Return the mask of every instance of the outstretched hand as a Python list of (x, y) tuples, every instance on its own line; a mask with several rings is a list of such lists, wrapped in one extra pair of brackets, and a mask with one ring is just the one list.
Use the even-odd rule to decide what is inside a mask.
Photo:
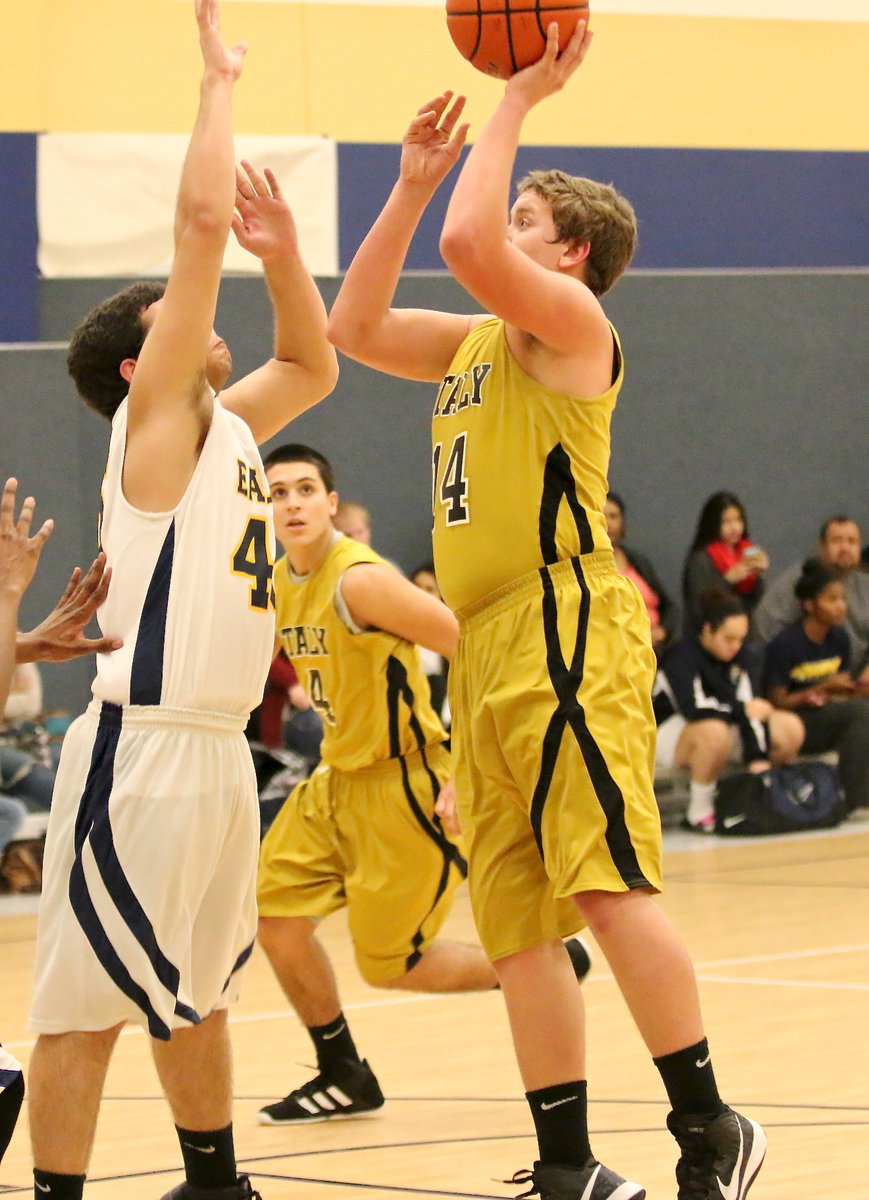
[(249, 160), (243, 160), (236, 172), (235, 212), (231, 226), (239, 243), (246, 250), (263, 261), (297, 250), (297, 237), (294, 219), (273, 172), (267, 167), (261, 175)]
[(53, 529), (53, 520), (47, 520), (32, 538), (30, 532), (36, 501), (30, 496), (24, 500), (19, 518), (15, 520), (15, 505), (17, 490), (17, 479), (9, 478), (5, 484), (0, 505), (0, 589), (20, 598), (32, 580), (42, 549)]
[(512, 76), (506, 84), (505, 94), (520, 97), (529, 108), (561, 90), (583, 61), (594, 37), (585, 20), (580, 20), (563, 51), (559, 55), (559, 32), (557, 23), (553, 22), (548, 27), (546, 49), (539, 60)]
[(404, 182), (425, 184), (433, 188), (439, 185), (455, 164), (465, 143), (469, 127), (467, 123), (456, 126), (465, 104), (465, 96), (459, 95), (453, 101), (453, 92), (446, 91), (420, 109), (410, 125), (402, 141), (400, 175)]
[(87, 638), (83, 631), (107, 596), (112, 570), (107, 568), (105, 555), (100, 553), (84, 576), (80, 568), (74, 570), (63, 594), (52, 612), (30, 632), (20, 635), (18, 661), (42, 660), (58, 662), (71, 660), (91, 653), (104, 653), (120, 648), (123, 644), (120, 639), (108, 637)]
[(247, 48), (246, 44), (240, 43), (232, 47), (226, 47), (221, 39), (219, 7), (218, 0), (195, 0), (196, 16), (199, 29), (199, 41), (206, 73), (210, 71), (234, 81), (240, 77)]

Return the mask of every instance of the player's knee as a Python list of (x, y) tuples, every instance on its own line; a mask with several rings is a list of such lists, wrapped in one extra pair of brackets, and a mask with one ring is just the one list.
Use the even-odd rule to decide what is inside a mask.
[(406, 986), (409, 972), (409, 968), (405, 965), (386, 964), (381, 961), (374, 959), (357, 956), (357, 966), (364, 981), (370, 986), (381, 989), (392, 990), (399, 990)]
[(292, 955), (295, 950), (303, 948), (313, 936), (316, 927), (313, 921), (305, 918), (290, 918), (261, 916), (258, 921), (258, 939), (269, 957), (276, 955)]

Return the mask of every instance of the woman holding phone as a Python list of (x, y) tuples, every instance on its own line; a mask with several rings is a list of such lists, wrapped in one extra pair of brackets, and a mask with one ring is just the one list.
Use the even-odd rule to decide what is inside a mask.
[(740, 600), (750, 618), (763, 593), (765, 573), (770, 565), (768, 555), (750, 539), (745, 510), (740, 500), (732, 493), (720, 491), (709, 497), (701, 509), (693, 541), (686, 558), (683, 574), (683, 593), (685, 604), (685, 631), (687, 636), (699, 632), (700, 596), (711, 588), (724, 590)]

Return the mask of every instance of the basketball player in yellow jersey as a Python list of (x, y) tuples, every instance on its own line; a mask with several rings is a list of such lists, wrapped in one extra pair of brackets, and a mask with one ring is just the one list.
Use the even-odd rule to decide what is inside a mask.
[(445, 93), (419, 111), (404, 139), (399, 180), (348, 272), (331, 314), (329, 335), (340, 350), (374, 367), (408, 378), (441, 381), (433, 418), (435, 562), (445, 600), (457, 611), (461, 634), (450, 677), (456, 779), (463, 830), (468, 839), (471, 895), (480, 935), (500, 980), (539, 1144), (539, 1162), (515, 1178), (545, 1200), (640, 1200), (646, 1191), (602, 1166), (592, 1155), (587, 1131), (583, 1001), (559, 938), (587, 923), (601, 946), (664, 1082), (673, 1110), (667, 1122), (682, 1151), (676, 1170), (679, 1200), (742, 1200), (762, 1163), (766, 1139), (758, 1125), (727, 1108), (719, 1097), (705, 1040), (693, 968), (683, 943), (653, 898), (660, 885), (660, 833), (652, 784), (654, 729), (650, 700), (653, 666), (648, 620), (637, 590), (616, 572), (603, 518), (609, 451), (609, 420), (623, 375), (620, 348), (598, 300), (627, 267), (636, 229), (631, 207), (613, 188), (557, 172), (535, 172), (522, 182), (508, 220), (510, 177), (522, 124), (531, 107), (562, 88), (583, 60), (592, 38), (582, 22), (560, 58), (554, 24), (542, 59), (509, 79), (501, 102), (469, 154), (452, 195), (441, 238), (441, 253), (456, 278), (495, 318), (392, 309), (393, 295), (414, 230), (434, 191), (458, 158), (468, 127), (458, 124), (464, 101)]
[[(360, 1060), (340, 1004), (334, 974), (316, 933), (317, 921), (346, 905), (357, 962), (364, 977), (373, 986), (439, 992), (491, 989), (498, 985), (495, 973), (481, 948), (436, 940), (455, 890), (466, 876), (465, 858), (437, 816), (438, 797), (450, 771), (444, 729), (431, 706), (416, 642), (450, 657), (459, 634), (455, 617), (441, 601), (421, 591), (369, 547), (339, 533), (332, 524), (337, 504), (332, 467), (318, 451), (296, 443), (276, 449), (265, 460), (277, 535), (286, 552), (274, 572), (277, 636), (323, 721), (322, 764), (292, 792), (262, 844), (258, 884), (261, 940), (284, 991), (308, 1030), (317, 1052), (318, 1076), (259, 1113), (262, 1124), (297, 1124), (368, 1115), (383, 1107), (383, 1095), (369, 1064)], [(589, 967), (585, 949), (578, 942), (569, 947), (578, 975)]]

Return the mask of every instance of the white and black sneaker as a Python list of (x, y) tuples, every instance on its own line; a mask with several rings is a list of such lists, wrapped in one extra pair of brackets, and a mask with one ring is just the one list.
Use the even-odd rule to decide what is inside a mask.
[(591, 1157), (583, 1167), (552, 1164), (535, 1163), (534, 1169), (517, 1172), (509, 1182), (519, 1185), (531, 1184), (530, 1189), (520, 1194), (517, 1200), (523, 1200), (527, 1197), (538, 1196), (543, 1200), (644, 1200), (646, 1193), (644, 1188), (637, 1184), (625, 1180)]
[(767, 1142), (766, 1135), (760, 1125), (728, 1108), (715, 1117), (668, 1115), (667, 1124), (682, 1152), (676, 1168), (676, 1176), (678, 1187), (677, 1200), (743, 1200), (757, 1175), (764, 1160)]
[(266, 1125), (305, 1124), (373, 1115), (384, 1106), (385, 1100), (377, 1080), (366, 1061), (355, 1062), (343, 1060), (340, 1067), (319, 1075), (281, 1100), (263, 1108), (257, 1114), (258, 1123)]

